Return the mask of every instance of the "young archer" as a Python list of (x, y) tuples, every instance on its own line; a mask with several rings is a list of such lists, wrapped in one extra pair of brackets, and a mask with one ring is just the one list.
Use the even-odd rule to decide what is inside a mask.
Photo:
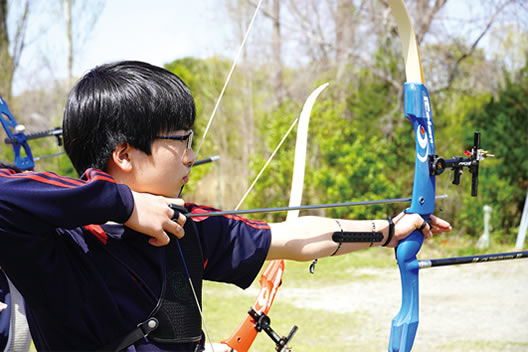
[[(189, 212), (202, 212), (211, 208), (188, 204), (178, 197), (182, 186), (188, 182), (194, 158), (192, 142), (195, 107), (191, 92), (178, 77), (164, 69), (140, 62), (126, 61), (96, 67), (82, 78), (70, 93), (65, 110), (63, 125), (65, 149), (81, 179), (60, 177), (52, 173), (17, 173), (11, 169), (0, 169), (0, 266), (25, 298), (28, 321), (35, 345), (40, 350), (111, 350), (123, 347), (130, 351), (194, 351), (203, 349), (204, 343), (200, 315), (189, 284), (186, 269), (175, 243), (179, 239), (191, 281), (200, 302), (202, 280), (210, 280), (231, 283), (245, 289), (251, 284), (265, 260), (284, 259), (304, 261), (368, 248), (372, 243), (336, 243), (330, 238), (335, 231), (380, 231), (384, 239), (372, 245), (394, 247), (414, 230), (421, 228), (426, 238), (451, 229), (448, 223), (432, 215), (430, 226), (418, 215), (402, 213), (395, 217), (393, 232), (389, 238), (389, 222), (385, 220), (358, 221), (307, 216), (291, 222), (273, 223), (245, 219), (237, 216), (186, 218), (172, 209), (169, 205), (185, 206)], [(137, 326), (153, 316), (160, 323), (147, 337), (132, 341), (127, 339)]]

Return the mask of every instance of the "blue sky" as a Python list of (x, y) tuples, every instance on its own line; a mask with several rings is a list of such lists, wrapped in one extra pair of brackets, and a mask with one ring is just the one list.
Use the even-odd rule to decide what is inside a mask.
[[(146, 61), (159, 66), (179, 58), (190, 56), (202, 58), (220, 54), (230, 58), (234, 57), (240, 41), (229, 40), (237, 37), (231, 34), (233, 20), (227, 18), (224, 0), (107, 0), (95, 26), (77, 51), (74, 60), (74, 75), (78, 77), (95, 66), (107, 62), (125, 59), (132, 59)], [(66, 45), (64, 17), (58, 5), (60, 1), (33, 0), (34, 7), (27, 34), (28, 42), (15, 77), (14, 91), (16, 95), (24, 89), (45, 87), (52, 81), (66, 77)], [(458, 35), (472, 37), (475, 33), (462, 33), (464, 23), (468, 18), (479, 19), (482, 15), (479, 6), (475, 6), (474, 1), (464, 2), (453, 0), (447, 12), (453, 19), (445, 30)], [(10, 27), (14, 27), (17, 6), (20, 7), (21, 0), (10, 0), (14, 14), (11, 19)], [(489, 35), (478, 46), (485, 46)], [(267, 21), (260, 15), (256, 21)]]
[[(142, 60), (160, 66), (175, 59), (188, 56), (205, 57), (215, 54), (222, 53), (230, 57), (234, 56), (238, 43), (228, 43), (225, 38), (229, 38), (227, 24), (231, 22), (226, 20), (221, 23), (226, 14), (223, 2), (212, 0), (191, 1), (187, 0), (107, 0), (96, 24), (74, 58), (74, 75), (79, 76), (98, 64), (117, 60), (128, 59)], [(15, 78), (15, 94), (29, 87), (45, 84), (46, 80), (66, 77), (66, 60), (65, 27), (60, 9), (50, 10), (45, 1), (38, 3), (34, 10), (27, 36), (28, 44), (22, 57), (20, 67)]]
[(222, 40), (219, 29), (223, 26), (217, 22), (215, 12), (223, 10), (223, 6), (214, 5), (214, 0), (191, 1), (187, 0), (157, 0), (153, 1), (135, 0), (108, 0), (105, 8), (83, 53), (76, 69), (80, 71), (84, 71), (102, 62), (123, 59), (137, 59), (160, 65), (178, 58), (191, 55), (203, 57), (222, 49), (218, 46)]

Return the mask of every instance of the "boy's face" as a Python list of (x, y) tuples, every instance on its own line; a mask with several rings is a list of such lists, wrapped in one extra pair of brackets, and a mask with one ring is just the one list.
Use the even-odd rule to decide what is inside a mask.
[[(192, 164), (194, 163), (195, 159), (194, 153), (187, 139), (182, 140), (162, 139), (154, 139), (151, 149), (152, 153), (148, 155), (141, 151), (134, 148), (131, 152), (133, 155), (133, 159), (134, 176), (129, 185), (134, 191), (154, 194), (169, 197), (178, 197), (182, 186), (188, 182)], [(179, 130), (177, 131), (159, 135), (164, 137), (181, 136), (190, 135), (189, 131)]]

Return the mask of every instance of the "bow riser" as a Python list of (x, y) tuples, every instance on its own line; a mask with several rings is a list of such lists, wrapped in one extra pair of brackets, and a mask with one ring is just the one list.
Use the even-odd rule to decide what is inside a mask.
[[(435, 176), (431, 176), (430, 167), (431, 156), (435, 156), (435, 141), (431, 106), (427, 89), (422, 83), (405, 83), (404, 88), (404, 115), (412, 123), (415, 134), (415, 172), (412, 199), (410, 208), (405, 212), (420, 214), (426, 221), (434, 210), (435, 202)], [(416, 230), (411, 235), (401, 242), (397, 248), (396, 253), (401, 276), (402, 294), (402, 305), (400, 311), (393, 320), (389, 344), (389, 351), (411, 351), (416, 334), (419, 321), (419, 264), (416, 256), (422, 246), (424, 238), (420, 231)]]
[(409, 213), (416, 213), (425, 216), (432, 214), (435, 206), (435, 177), (431, 176), (430, 167), (430, 157), (435, 155), (435, 143), (433, 123), (430, 100), (427, 89), (423, 84), (411, 83), (405, 83), (404, 87), (405, 117), (412, 123), (415, 134), (415, 146), (416, 150), (415, 165), (415, 171), (411, 207), (406, 211)]

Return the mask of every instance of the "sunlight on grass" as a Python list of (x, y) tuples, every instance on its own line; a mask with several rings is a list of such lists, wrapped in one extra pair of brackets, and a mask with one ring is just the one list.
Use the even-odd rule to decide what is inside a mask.
[[(278, 300), (272, 307), (269, 315), (271, 319), (271, 327), (281, 336), (287, 335), (294, 325), (298, 325), (299, 329), (290, 345), (296, 351), (308, 351), (306, 352), (352, 350), (360, 346), (371, 345), (374, 341), (360, 341), (360, 336), (352, 337), (356, 335), (362, 322), (368, 321), (368, 317), (363, 314), (345, 314), (309, 309), (300, 309), (282, 301)], [(250, 306), (254, 303), (256, 296), (256, 290), (250, 290), (251, 294), (245, 293), (237, 288), (222, 284), (207, 282), (204, 289), (204, 312), (211, 338), (217, 342), (230, 336), (231, 334), (245, 317)], [(274, 351), (274, 342), (264, 333), (259, 333), (250, 351)], [(384, 341), (380, 346), (386, 345)]]
[[(280, 299), (280, 289), (278, 297), (269, 314), (272, 328), (281, 336), (287, 335), (294, 325), (300, 326), (291, 344), (296, 351), (327, 351), (356, 350), (360, 348), (365, 351), (385, 349), (386, 341), (367, 341), (358, 334), (362, 325), (373, 319), (366, 313), (342, 313), (306, 308), (299, 308)], [(393, 250), (387, 249), (375, 249), (338, 257), (321, 259), (317, 265), (315, 276), (309, 273), (310, 262), (297, 262), (287, 261), (283, 281), (288, 287), (323, 288), (328, 284), (337, 285), (344, 284), (353, 280), (366, 280), (372, 278), (361, 269), (370, 267), (383, 268), (395, 266)], [(212, 339), (216, 342), (229, 337), (245, 317), (249, 308), (255, 301), (259, 289), (258, 278), (249, 289), (245, 291), (231, 285), (209, 282), (204, 282), (204, 315)], [(273, 341), (264, 333), (260, 333), (256, 339), (251, 351), (267, 351), (274, 350)], [(387, 327), (373, 327), (382, 333)], [(374, 349), (365, 349), (366, 345)]]
[[(379, 323), (379, 316), (371, 315), (381, 313), (371, 305), (358, 308), (353, 313), (340, 310), (339, 305), (354, 297), (342, 297), (343, 301), (336, 301), (334, 307), (330, 306), (328, 310), (312, 309), (308, 296), (300, 295), (304, 300), (301, 305), (282, 295), (279, 288), (277, 298), (269, 313), (272, 328), (281, 336), (286, 336), (294, 325), (300, 327), (291, 344), (294, 351), (312, 352), (321, 351), (353, 351), (372, 352), (386, 350), (391, 318), (388, 318), (385, 325)], [(310, 262), (299, 262), (287, 261), (283, 280), (284, 288), (288, 290), (293, 289), (315, 291), (322, 295), (336, 287), (348, 285), (352, 282), (362, 282), (370, 284), (377, 281), (383, 287), (383, 281), (387, 274), (397, 275), (397, 265), (393, 248), (375, 248), (337, 257), (319, 259), (314, 276), (309, 273)], [(208, 282), (204, 282), (204, 313), (207, 326), (214, 342), (218, 342), (229, 337), (247, 315), (247, 311), (254, 302), (259, 291), (258, 275), (251, 287), (244, 291), (231, 285)], [(488, 250), (464, 249), (474, 247), (470, 240), (458, 237), (439, 236), (433, 240), (427, 241), (419, 255), (420, 259), (487, 253), (495, 251), (511, 251), (505, 246), (494, 245)], [(436, 345), (434, 340), (426, 343), (432, 350), (445, 351), (528, 351), (528, 344), (510, 342), (458, 340), (452, 344)], [(259, 333), (250, 351), (274, 351), (274, 342), (264, 333)], [(388, 304), (381, 299), (379, 305)], [(375, 296), (380, 291), (372, 291)]]

